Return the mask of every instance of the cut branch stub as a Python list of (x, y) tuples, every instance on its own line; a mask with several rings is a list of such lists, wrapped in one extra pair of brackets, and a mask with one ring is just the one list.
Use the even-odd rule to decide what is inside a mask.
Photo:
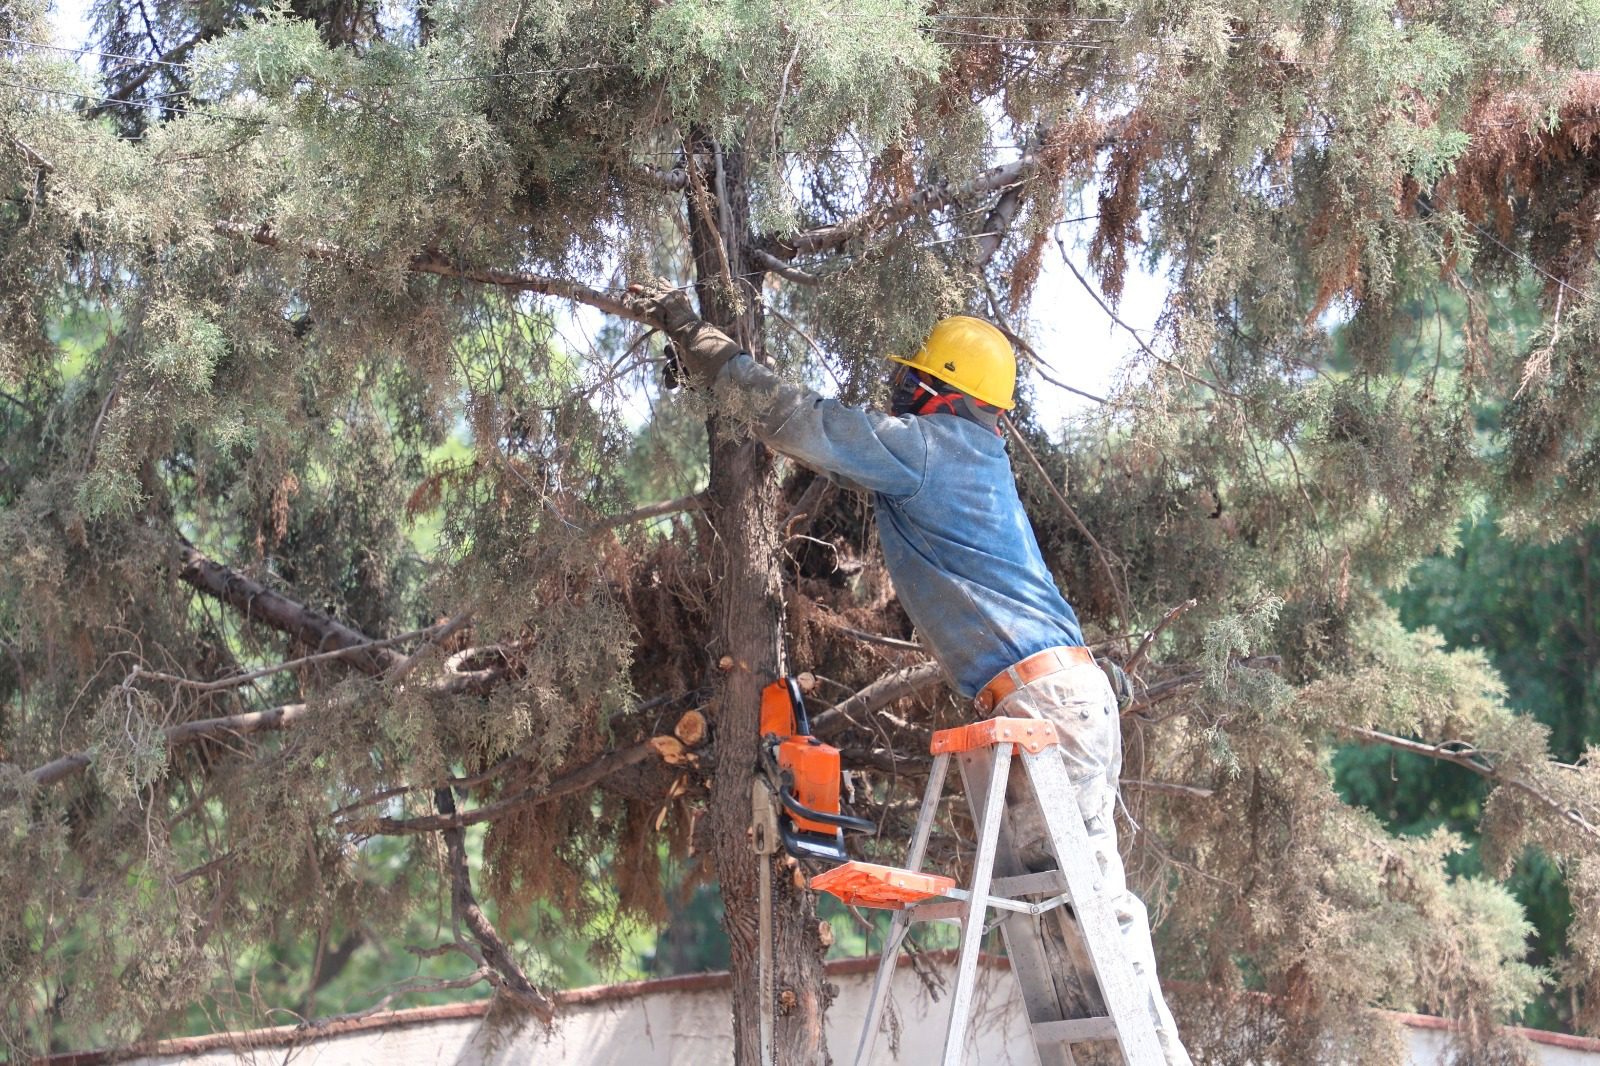
[(659, 735), (650, 739), (647, 743), (662, 761), (670, 765), (681, 765), (693, 761), (693, 756), (688, 753), (682, 741), (673, 736)]
[(705, 715), (698, 709), (691, 709), (681, 716), (674, 728), (674, 735), (684, 746), (693, 748), (700, 745), (707, 739), (708, 725)]

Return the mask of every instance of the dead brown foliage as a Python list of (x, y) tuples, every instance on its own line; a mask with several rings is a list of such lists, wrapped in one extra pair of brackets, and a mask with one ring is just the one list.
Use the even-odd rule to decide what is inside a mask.
[(1533, 98), (1519, 92), (1489, 94), (1476, 101), (1465, 124), (1472, 144), (1435, 191), (1439, 203), (1456, 205), (1470, 221), (1491, 231), (1499, 240), (1513, 245), (1520, 231), (1530, 234), (1527, 251), (1545, 274), (1547, 297), (1553, 300), (1563, 282), (1582, 289), (1593, 274), (1596, 249), (1600, 241), (1600, 77), (1580, 73), (1569, 82), (1553, 123), (1542, 126)]
[(1024, 306), (1040, 274), (1044, 249), (1050, 240), (1052, 231), (1048, 224), (1059, 217), (1063, 190), (1070, 178), (1089, 179), (1106, 131), (1106, 123), (1094, 109), (1082, 109), (1049, 130), (1039, 153), (1039, 170), (1031, 188), (1037, 191), (1031, 207), (1035, 223), (1026, 245), (1013, 264), (1010, 272), (1008, 298), (1013, 308)]
[(1090, 245), (1090, 258), (1107, 299), (1115, 305), (1122, 293), (1130, 249), (1142, 243), (1140, 228), (1140, 194), (1145, 171), (1158, 155), (1161, 144), (1155, 124), (1145, 112), (1136, 109), (1124, 122), (1120, 136), (1112, 147), (1102, 175), (1102, 189), (1099, 199), (1099, 224)]

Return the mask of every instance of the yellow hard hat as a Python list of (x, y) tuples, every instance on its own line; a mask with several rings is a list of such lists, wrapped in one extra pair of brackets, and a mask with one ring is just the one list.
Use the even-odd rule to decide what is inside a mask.
[(972, 316), (956, 315), (937, 322), (919, 351), (909, 359), (890, 355), (890, 361), (922, 371), (974, 398), (1005, 410), (1013, 409), (1016, 372), (1016, 357), (1004, 334), (992, 324)]

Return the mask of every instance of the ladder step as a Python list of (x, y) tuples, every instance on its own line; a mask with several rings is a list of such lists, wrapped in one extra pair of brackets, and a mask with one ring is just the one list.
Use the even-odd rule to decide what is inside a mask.
[(956, 882), (952, 878), (852, 860), (818, 875), (808, 882), (812, 889), (831, 893), (847, 904), (884, 909), (901, 909), (907, 905), (943, 895), (955, 887)]
[(1108, 1015), (1035, 1023), (1031, 1028), (1036, 1044), (1069, 1044), (1100, 1040), (1116, 1040), (1118, 1035), (1115, 1023)]
[(1057, 895), (1067, 890), (1065, 876), (1058, 870), (1050, 870), (1045, 872), (993, 878), (991, 892), (998, 895), (1013, 897), (1036, 893), (1040, 894)]

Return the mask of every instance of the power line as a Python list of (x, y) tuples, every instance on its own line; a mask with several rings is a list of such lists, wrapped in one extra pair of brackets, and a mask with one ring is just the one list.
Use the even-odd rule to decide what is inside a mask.
[[(1125, 20), (1117, 18), (1061, 15), (1042, 15), (1020, 16), (927, 13), (916, 16), (918, 19), (940, 21), (1032, 23), (1039, 22), (1067, 22), (1085, 24), (1101, 24), (1126, 25)], [(863, 18), (888, 17), (864, 12), (843, 13), (846, 18)]]
[(191, 95), (186, 91), (175, 91), (141, 99), (117, 98), (93, 95), (22, 83), (0, 81), (0, 86), (76, 99), (95, 104), (116, 104), (143, 108), (154, 107), (176, 114), (216, 121), (223, 120), (239, 122), (264, 123), (265, 119), (219, 114), (208, 111), (182, 107), (169, 103), (160, 102), (165, 98)]
[(1470, 225), (1479, 233), (1505, 252), (1521, 262), (1537, 274), (1556, 285), (1561, 289), (1570, 292), (1586, 301), (1589, 295), (1586, 290), (1572, 284), (1547, 270), (1530, 257), (1505, 243), (1478, 222), (1467, 219)]
[(99, 51), (87, 48), (74, 48), (4, 36), (0, 36), (1, 43), (68, 53), (80, 56), (85, 55), (122, 60), (147, 65), (185, 68), (194, 65), (191, 63), (158, 59)]
[[(265, 118), (223, 114), (191, 106), (185, 107), (168, 102), (172, 98), (192, 96), (192, 90), (176, 90), (135, 99), (89, 94), (24, 83), (0, 81), (0, 86), (73, 99), (96, 105), (119, 105), (140, 108), (156, 108), (173, 114), (215, 121), (228, 121), (261, 125), (270, 122)], [(791, 158), (830, 155), (870, 157), (887, 150), (863, 148), (820, 148), (783, 151), (780, 155)], [(1347, 136), (1361, 131), (1324, 130), (1295, 132), (1292, 136), (1296, 139), (1332, 138), (1337, 135)], [(1502, 122), (1481, 124), (1474, 128), (1512, 128), (1529, 125), (1533, 121), (1507, 120)], [(1012, 144), (984, 144), (976, 147), (992, 151), (1026, 151), (1022, 147)], [(926, 145), (900, 145), (895, 147), (902, 151), (925, 152), (933, 150)], [(445, 81), (514, 76), (518, 71), (503, 74), (464, 77), (460, 79), (438, 79)], [(641, 155), (657, 158), (676, 158), (677, 152), (641, 153)], [(563, 69), (598, 69), (600, 64), (589, 67)], [(391, 88), (399, 85), (363, 87), (366, 88)], [(1600, 72), (1572, 72), (1599, 76)], [(415, 114), (413, 109), (401, 108), (397, 110)]]

